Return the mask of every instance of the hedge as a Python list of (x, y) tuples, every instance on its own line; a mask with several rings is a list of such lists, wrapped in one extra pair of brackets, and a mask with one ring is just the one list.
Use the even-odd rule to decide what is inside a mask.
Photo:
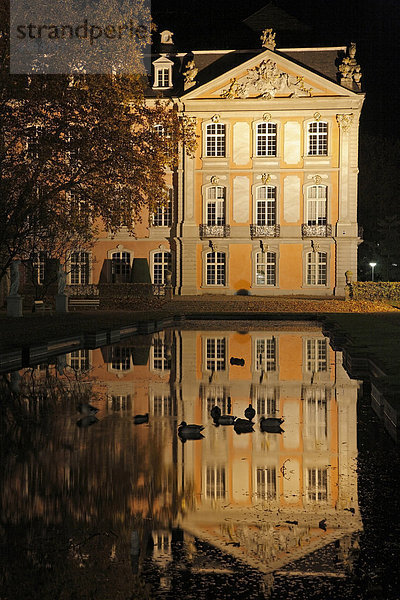
[(356, 300), (368, 300), (372, 301), (383, 300), (400, 300), (400, 282), (355, 282), (348, 285), (349, 289), (349, 298)]

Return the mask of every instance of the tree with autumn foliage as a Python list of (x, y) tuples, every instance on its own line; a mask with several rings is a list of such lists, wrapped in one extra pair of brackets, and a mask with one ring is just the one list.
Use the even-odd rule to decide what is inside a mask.
[[(14, 258), (27, 261), (39, 251), (44, 251), (51, 257), (57, 248), (65, 252), (74, 247), (87, 247), (96, 239), (96, 226), (115, 232), (123, 225), (132, 230), (144, 207), (154, 211), (158, 202), (168, 199), (164, 183), (166, 171), (177, 166), (179, 148), (184, 144), (189, 151), (195, 146), (191, 124), (180, 118), (173, 103), (166, 100), (153, 100), (151, 106), (145, 99), (147, 77), (139, 74), (107, 75), (68, 74), (62, 75), (11, 75), (8, 68), (9, 58), (7, 30), (3, 29), (1, 41), (0, 110), (1, 143), (0, 154), (0, 280), (4, 277)], [(159, 124), (168, 135), (160, 136)]]

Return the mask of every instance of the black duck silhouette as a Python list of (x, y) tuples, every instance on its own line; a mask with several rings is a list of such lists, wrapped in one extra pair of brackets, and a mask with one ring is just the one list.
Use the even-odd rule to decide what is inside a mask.
[(231, 357), (230, 360), (230, 364), (236, 366), (244, 366), (245, 364), (245, 360), (242, 358)]
[(246, 418), (247, 419), (251, 421), (252, 420), (253, 420), (256, 414), (256, 412), (252, 405), (250, 403), (249, 406), (245, 409), (244, 414)]
[(99, 419), (93, 415), (89, 415), (79, 419), (76, 423), (78, 427), (81, 427), (86, 428), (92, 425), (93, 425), (99, 421)]
[(264, 417), (260, 419), (260, 429), (262, 432), (275, 433), (279, 433), (279, 434), (283, 432), (283, 429), (281, 428), (281, 424), (284, 420), (280, 418), (272, 418), (274, 417), (264, 418)]
[(188, 424), (184, 421), (182, 421), (178, 427), (178, 433), (181, 434), (185, 435), (191, 433), (199, 433), (204, 429), (203, 425), (192, 424)]
[(147, 423), (149, 422), (149, 414), (147, 413), (145, 414), (139, 414), (134, 416), (134, 423), (135, 425)]
[(213, 420), (215, 420), (221, 416), (221, 409), (216, 405), (211, 409), (210, 414)]
[(234, 424), (236, 417), (232, 415), (221, 415), (215, 421), (215, 425), (218, 426), (218, 425), (229, 426)]
[(99, 410), (98, 408), (88, 403), (82, 403), (82, 402), (78, 404), (77, 409), (81, 414), (86, 415), (95, 415)]
[(253, 426), (254, 424), (253, 422), (247, 419), (245, 419), (237, 418), (234, 423), (234, 429), (237, 434), (247, 433), (254, 432)]

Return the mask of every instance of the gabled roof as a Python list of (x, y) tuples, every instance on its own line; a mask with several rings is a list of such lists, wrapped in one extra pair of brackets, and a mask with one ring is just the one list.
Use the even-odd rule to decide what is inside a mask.
[(279, 32), (283, 32), (287, 31), (294, 32), (302, 32), (311, 31), (311, 27), (307, 25), (277, 6), (274, 2), (270, 2), (254, 13), (242, 21), (249, 27), (249, 28), (257, 32), (261, 32), (267, 27)]

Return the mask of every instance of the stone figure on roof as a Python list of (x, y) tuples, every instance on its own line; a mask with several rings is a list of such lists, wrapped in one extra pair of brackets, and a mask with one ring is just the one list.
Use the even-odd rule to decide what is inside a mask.
[(272, 28), (263, 30), (262, 34), (260, 38), (262, 42), (262, 47), (272, 50), (274, 50), (276, 46), (275, 38), (276, 34), (273, 30)]

